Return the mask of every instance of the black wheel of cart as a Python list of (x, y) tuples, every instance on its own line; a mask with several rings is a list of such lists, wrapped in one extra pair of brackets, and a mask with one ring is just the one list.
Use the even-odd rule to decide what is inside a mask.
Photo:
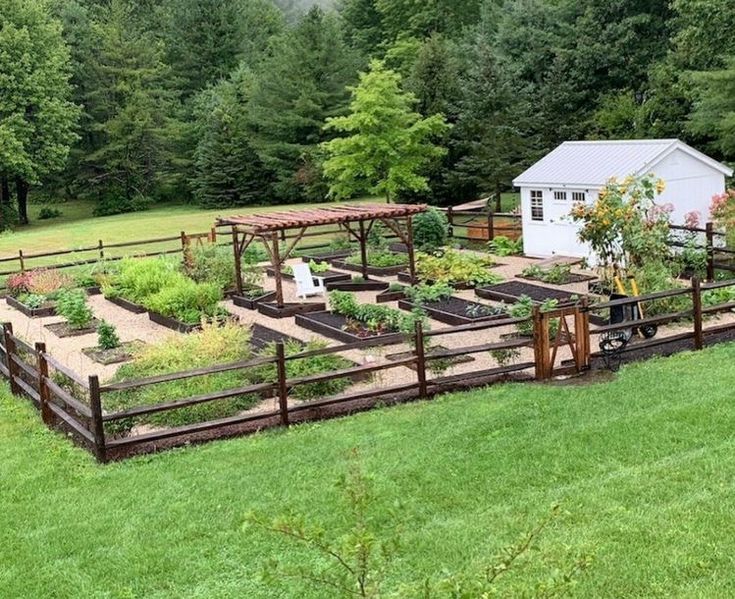
[(644, 325), (639, 328), (640, 332), (645, 339), (650, 339), (656, 336), (658, 329), (657, 325)]

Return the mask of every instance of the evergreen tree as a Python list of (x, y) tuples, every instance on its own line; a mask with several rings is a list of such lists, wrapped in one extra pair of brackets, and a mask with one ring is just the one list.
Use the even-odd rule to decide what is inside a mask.
[(383, 27), (382, 16), (376, 6), (375, 0), (342, 0), (338, 7), (345, 26), (345, 35), (348, 42), (352, 47), (358, 49), (364, 56), (372, 56), (380, 52), (381, 45), (385, 37), (385, 32)]
[(338, 20), (314, 7), (293, 29), (274, 41), (271, 53), (258, 67), (256, 82), (248, 112), (253, 143), (268, 170), (275, 173), (276, 181), (274, 188), (275, 199), (284, 201), (315, 200), (322, 199), (325, 191), (320, 175), (318, 144), (326, 138), (322, 129), (325, 119), (344, 112), (349, 97), (345, 87), (355, 79), (357, 61), (355, 55), (344, 42)]
[(327, 119), (327, 128), (347, 135), (322, 144), (328, 156), (324, 164), (324, 173), (330, 183), (330, 195), (337, 198), (348, 198), (360, 193), (384, 195), (388, 201), (404, 192), (425, 192), (429, 190), (428, 179), (423, 173), (430, 164), (446, 152), (443, 148), (434, 144), (432, 140), (447, 131), (448, 127), (442, 114), (423, 118), (413, 109), (416, 101), (414, 95), (401, 91), (399, 74), (385, 68), (380, 61), (372, 60), (369, 71), (360, 75), (360, 84), (353, 89), (349, 115)]
[(180, 176), (176, 166), (175, 145), (181, 134), (180, 125), (175, 119), (178, 107), (177, 93), (173, 86), (169, 69), (163, 60), (164, 51), (161, 43), (150, 34), (131, 28), (130, 14), (132, 7), (123, 0), (112, 0), (102, 22), (94, 24), (100, 44), (94, 65), (95, 77), (94, 88), (90, 93), (95, 136), (94, 150), (86, 158), (92, 172), (90, 183), (102, 202), (97, 213), (117, 213), (139, 208), (155, 196), (160, 196), (175, 186)]
[(71, 101), (69, 53), (62, 36), (60, 23), (52, 17), (46, 4), (40, 0), (4, 0), (2, 19), (0, 26), (0, 175), (2, 194), (2, 227), (7, 227), (12, 182), (16, 191), (18, 216), (21, 223), (28, 223), (27, 198), (30, 186), (42, 183), (50, 174), (63, 168), (75, 137), (74, 131), (79, 113), (78, 109)]
[(713, 139), (712, 145), (727, 159), (735, 159), (735, 54), (726, 60), (725, 66), (721, 69), (698, 73), (695, 77), (695, 81), (700, 85), (699, 99), (695, 104), (690, 126), (694, 132)]
[(194, 175), (191, 182), (195, 197), (201, 205), (211, 207), (226, 207), (267, 202), (270, 198), (270, 178), (262, 162), (250, 143), (246, 119), (251, 83), (249, 73), (244, 69), (239, 69), (230, 80), (221, 83), (211, 90), (203, 93), (199, 101), (200, 124), (198, 128), (199, 139), (194, 158)]

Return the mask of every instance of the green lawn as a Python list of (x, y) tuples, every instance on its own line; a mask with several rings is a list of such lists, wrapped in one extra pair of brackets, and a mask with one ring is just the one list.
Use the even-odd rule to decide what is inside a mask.
[(101, 239), (108, 243), (147, 239), (177, 235), (182, 231), (190, 233), (208, 231), (217, 217), (261, 211), (289, 209), (303, 207), (303, 205), (291, 205), (205, 210), (193, 205), (165, 205), (148, 211), (96, 218), (92, 218), (93, 204), (79, 201), (65, 203), (58, 206), (63, 213), (63, 217), (40, 221), (34, 218), (43, 205), (34, 204), (30, 206), (31, 225), (0, 235), (0, 256), (15, 255), (20, 248), (26, 253), (32, 253), (89, 246)]
[(569, 550), (595, 553), (595, 560), (575, 590), (578, 597), (730, 597), (734, 595), (735, 526), (735, 403), (735, 345), (629, 366), (614, 381), (587, 386), (506, 385), (292, 429), (180, 450), (101, 467), (60, 435), (46, 431), (30, 407), (0, 390), (0, 595), (6, 597), (205, 598), (326, 597), (330, 594), (292, 582), (266, 587), (257, 576), (262, 562), (273, 555), (304, 562), (306, 553), (281, 540), (242, 527), (244, 514), (253, 508), (274, 515), (293, 509), (330, 528), (340, 528), (345, 514), (334, 481), (344, 472), (347, 453), (358, 447), (366, 471), (374, 477), (378, 498), (375, 514), (382, 531), (395, 524), (384, 513), (398, 507), (405, 548), (388, 577), (389, 588), (441, 572), (477, 568), (500, 547), (536, 525), (558, 501), (566, 512), (541, 538), (539, 554), (529, 566), (506, 578), (505, 596), (514, 596), (541, 561), (563, 561)]

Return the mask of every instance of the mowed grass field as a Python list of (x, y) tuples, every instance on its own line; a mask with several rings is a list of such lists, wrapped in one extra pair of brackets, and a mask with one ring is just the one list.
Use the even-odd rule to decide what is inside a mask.
[(377, 495), (370, 516), (380, 535), (402, 530), (402, 549), (387, 573), (386, 591), (447, 572), (479, 571), (501, 547), (517, 540), (547, 516), (552, 506), (560, 503), (563, 513), (542, 536), (530, 562), (501, 578), (500, 596), (515, 597), (575, 552), (593, 553), (595, 559), (574, 590), (577, 597), (735, 597), (735, 401), (735, 345), (627, 366), (613, 381), (588, 385), (504, 385), (325, 422), (100, 466), (59, 434), (45, 430), (28, 404), (0, 390), (0, 596), (16, 598), (210, 598), (331, 597), (330, 592), (292, 580), (266, 585), (258, 575), (263, 563), (276, 555), (290, 563), (311, 564), (311, 554), (289, 542), (242, 525), (250, 509), (273, 516), (294, 511), (331, 531), (343, 532), (348, 518), (335, 483), (346, 470), (349, 454), (355, 447)]
[(93, 217), (94, 204), (80, 201), (54, 205), (64, 213), (61, 217), (47, 220), (37, 220), (36, 215), (43, 206), (36, 204), (30, 206), (31, 225), (0, 235), (0, 257), (14, 255), (21, 249), (27, 254), (66, 249), (72, 249), (93, 245), (100, 239), (107, 243), (143, 240), (177, 235), (181, 232), (194, 233), (206, 232), (213, 226), (217, 217), (249, 213), (303, 208), (307, 205), (290, 205), (204, 210), (194, 205), (167, 204), (146, 211), (105, 217)]
[[(165, 204), (147, 211), (103, 217), (93, 217), (94, 203), (81, 201), (50, 205), (62, 211), (62, 217), (46, 220), (38, 220), (37, 216), (44, 204), (29, 204), (29, 213), (31, 224), (0, 235), (0, 257), (17, 255), (19, 249), (28, 254), (83, 247), (94, 245), (101, 239), (106, 243), (133, 241), (178, 235), (183, 231), (190, 233), (206, 232), (214, 224), (216, 217), (267, 211), (296, 209), (336, 204), (332, 203), (225, 208), (205, 210), (195, 205)], [(503, 210), (512, 210), (518, 201), (518, 194), (503, 194)], [(362, 198), (353, 203), (383, 203), (382, 198)]]

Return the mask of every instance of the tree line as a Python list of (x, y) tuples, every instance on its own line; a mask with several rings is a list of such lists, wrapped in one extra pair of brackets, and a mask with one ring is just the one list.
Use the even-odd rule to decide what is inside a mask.
[[(94, 199), (98, 215), (142, 209), (153, 203), (187, 200), (211, 207), (314, 201), (379, 190), (403, 201), (456, 202), (507, 189), (514, 175), (562, 141), (585, 138), (679, 137), (723, 160), (735, 160), (735, 5), (727, 0), (448, 0), (343, 0), (320, 2), (308, 9), (298, 0), (3, 0), (0, 18), (0, 207), (3, 224), (26, 221), (29, 192), (49, 200)], [(365, 125), (372, 117), (391, 124), (375, 134)], [(361, 138), (341, 139), (360, 129)], [(334, 154), (348, 151), (347, 161)]]

